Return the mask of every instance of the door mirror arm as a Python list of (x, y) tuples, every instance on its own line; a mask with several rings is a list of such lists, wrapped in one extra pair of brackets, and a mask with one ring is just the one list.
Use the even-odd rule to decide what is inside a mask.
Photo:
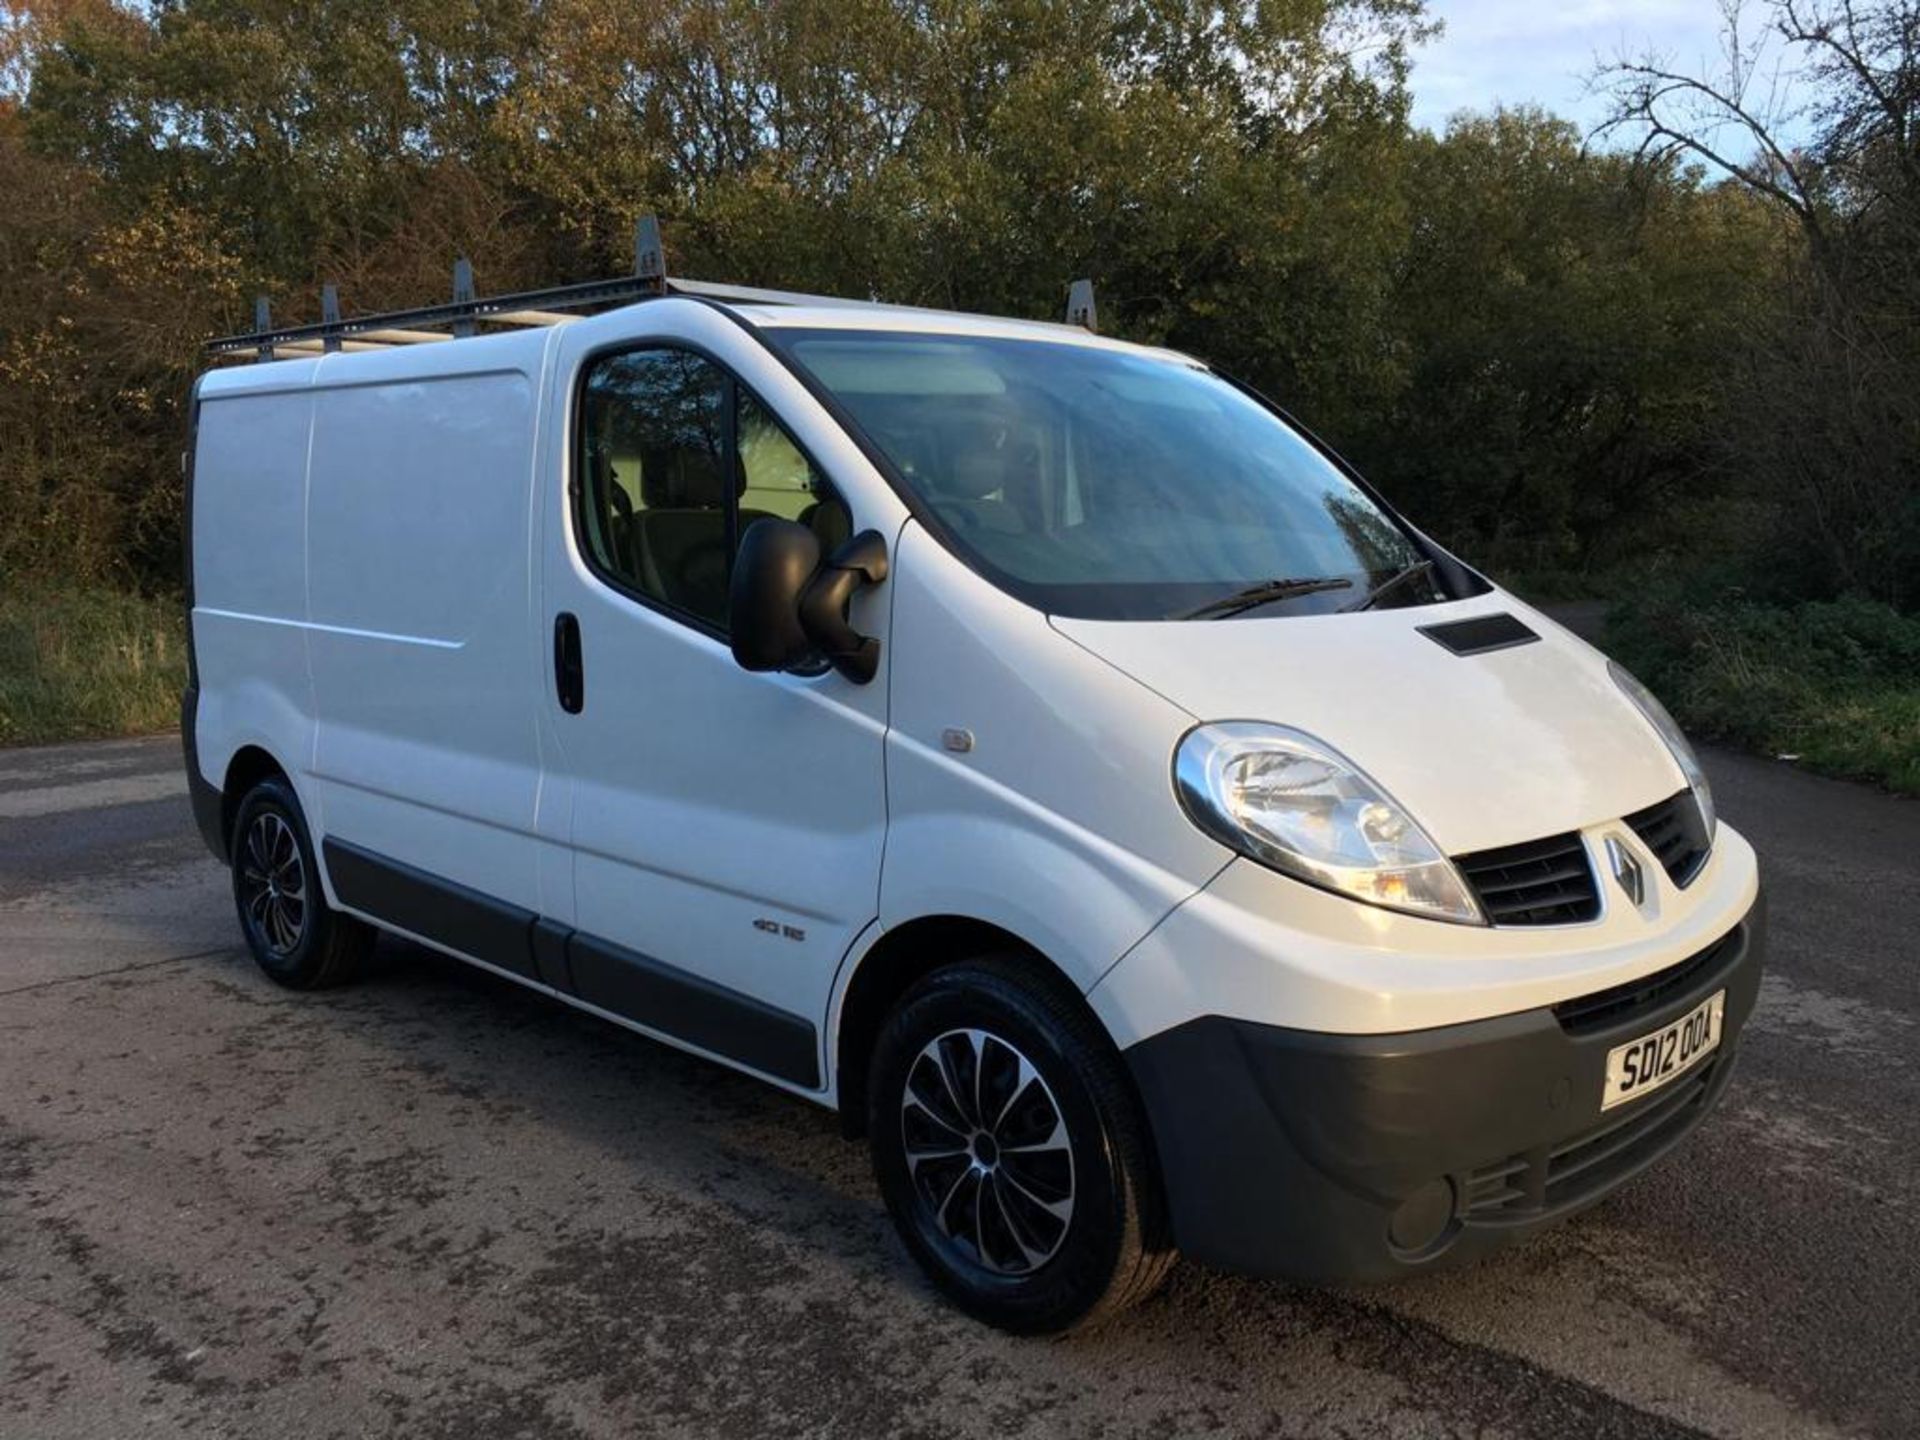
[(861, 635), (850, 625), (849, 608), (858, 591), (883, 582), (889, 570), (885, 538), (872, 529), (851, 537), (822, 562), (818, 538), (807, 526), (788, 520), (764, 519), (749, 527), (741, 541), (729, 593), (730, 644), (735, 661), (749, 671), (796, 670), (822, 656), (849, 680), (863, 685), (877, 674), (880, 640)]
[(849, 609), (855, 594), (885, 581), (889, 567), (885, 538), (876, 530), (866, 530), (845, 541), (823, 563), (801, 593), (798, 606), (801, 626), (837, 671), (856, 684), (868, 684), (877, 672), (881, 641), (860, 634), (850, 624)]

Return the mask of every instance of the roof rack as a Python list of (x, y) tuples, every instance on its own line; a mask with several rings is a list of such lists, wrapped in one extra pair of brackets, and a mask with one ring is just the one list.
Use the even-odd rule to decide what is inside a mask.
[[(448, 341), (483, 333), (481, 326), (515, 328), (566, 324), (582, 318), (582, 313), (668, 295), (683, 295), (735, 303), (900, 309), (883, 302), (708, 282), (668, 276), (657, 217), (648, 214), (635, 224), (634, 273), (613, 279), (483, 297), (477, 294), (471, 264), (464, 256), (454, 263), (452, 299), (445, 303), (343, 318), (335, 284), (323, 285), (320, 323), (274, 327), (267, 296), (256, 297), (254, 330), (208, 341), (206, 352), (216, 358), (249, 356), (260, 361)], [(1091, 281), (1079, 280), (1071, 289), (1066, 323), (1095, 329)]]

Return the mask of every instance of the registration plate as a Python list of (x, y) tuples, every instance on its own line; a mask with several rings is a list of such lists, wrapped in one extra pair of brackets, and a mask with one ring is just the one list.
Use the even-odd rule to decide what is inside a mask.
[(1601, 1107), (1604, 1111), (1648, 1094), (1680, 1076), (1711, 1053), (1720, 1044), (1725, 997), (1725, 990), (1717, 992), (1685, 1015), (1658, 1030), (1609, 1051)]

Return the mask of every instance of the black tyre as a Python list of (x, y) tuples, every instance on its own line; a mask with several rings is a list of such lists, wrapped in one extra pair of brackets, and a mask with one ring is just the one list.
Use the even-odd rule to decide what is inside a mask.
[(1176, 1257), (1168, 1240), (1146, 1129), (1118, 1054), (1069, 988), (1046, 983), (1017, 961), (990, 957), (938, 970), (907, 993), (882, 1029), (871, 1061), (869, 1129), (878, 1184), (905, 1243), (941, 1290), (976, 1318), (1015, 1333), (1055, 1332), (1101, 1322), (1154, 1292)]
[(277, 776), (259, 782), (242, 800), (234, 822), (231, 861), (236, 906), (242, 931), (257, 963), (275, 982), (293, 989), (313, 989), (344, 983), (362, 969), (376, 938), (371, 926), (327, 907), (315, 863), (313, 848), (300, 806), (288, 782)]

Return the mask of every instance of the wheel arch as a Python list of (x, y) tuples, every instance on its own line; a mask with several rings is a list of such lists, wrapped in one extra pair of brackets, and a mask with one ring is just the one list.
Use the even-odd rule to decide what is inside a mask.
[(288, 770), (264, 746), (250, 743), (239, 747), (230, 758), (225, 768), (221, 788), (220, 832), (223, 850), (231, 854), (234, 821), (245, 795), (264, 779), (276, 776), (292, 783)]
[(859, 1138), (867, 1132), (867, 1067), (875, 1039), (897, 1000), (922, 978), (959, 961), (989, 954), (1012, 960), (1036, 981), (1082, 1007), (1104, 1034), (1106, 1028), (1065, 970), (1030, 941), (997, 924), (960, 914), (923, 915), (882, 931), (865, 950), (855, 956), (839, 994), (829, 1038), (829, 1060), (842, 1132), (847, 1138)]

